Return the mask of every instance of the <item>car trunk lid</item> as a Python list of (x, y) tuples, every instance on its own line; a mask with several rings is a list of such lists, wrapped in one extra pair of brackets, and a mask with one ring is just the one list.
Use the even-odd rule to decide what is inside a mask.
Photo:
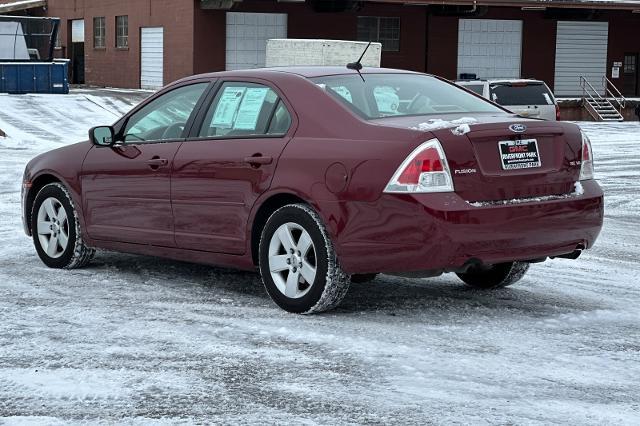
[(579, 175), (579, 164), (582, 142), (578, 128), (560, 123), (528, 120), (520, 122), (501, 122), (474, 124), (469, 127), (469, 131), (462, 135), (457, 134), (450, 129), (440, 129), (432, 132), (440, 141), (446, 154), (451, 171), (456, 193), (469, 202), (506, 200), (568, 194), (572, 192)]

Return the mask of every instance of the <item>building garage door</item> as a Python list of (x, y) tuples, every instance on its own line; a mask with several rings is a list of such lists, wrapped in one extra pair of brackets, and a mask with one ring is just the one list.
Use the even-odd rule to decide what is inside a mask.
[(163, 85), (163, 27), (149, 27), (147, 28), (141, 28), (141, 52), (140, 87), (146, 89), (160, 89)]
[(287, 14), (253, 13), (227, 12), (226, 17), (226, 28), (227, 32), (226, 41), (226, 69), (230, 70), (265, 67), (266, 40), (274, 38), (287, 38)]
[(595, 88), (600, 88), (602, 77), (606, 74), (607, 60), (608, 22), (592, 22), (558, 21), (557, 28), (554, 92), (556, 96), (575, 96), (583, 94), (579, 79), (582, 74)]
[(479, 78), (519, 78), (521, 69), (522, 21), (517, 20), (460, 19), (458, 31), (458, 76), (463, 73), (474, 73)]

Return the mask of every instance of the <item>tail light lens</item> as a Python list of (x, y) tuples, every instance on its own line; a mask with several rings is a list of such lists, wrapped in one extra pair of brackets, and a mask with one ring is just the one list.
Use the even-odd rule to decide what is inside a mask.
[(397, 170), (387, 185), (384, 192), (389, 193), (419, 193), (442, 192), (454, 192), (452, 178), (445, 155), (440, 143), (437, 139), (431, 139), (417, 147), (404, 161)]
[(556, 104), (555, 106), (556, 116), (556, 121), (560, 121), (561, 119), (560, 109), (559, 105)]
[(582, 144), (581, 163), (581, 167), (579, 179), (582, 180), (586, 180), (593, 179), (594, 175), (593, 156), (591, 144), (589, 138), (582, 132)]

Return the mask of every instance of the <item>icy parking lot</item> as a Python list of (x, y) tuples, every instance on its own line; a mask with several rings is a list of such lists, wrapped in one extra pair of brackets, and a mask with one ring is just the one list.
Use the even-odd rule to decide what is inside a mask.
[(258, 275), (133, 255), (99, 252), (89, 268), (71, 271), (49, 270), (38, 259), (29, 239), (22, 233), (20, 214), (20, 183), (26, 161), (41, 152), (83, 139), (89, 126), (111, 123), (147, 94), (138, 92), (84, 90), (65, 96), (0, 96), (0, 127), (9, 136), (0, 140), (0, 415), (10, 422), (49, 424), (63, 422), (166, 422), (346, 424), (350, 423), (457, 424), (639, 424), (640, 418), (640, 123), (579, 123), (593, 140), (597, 176), (606, 193), (606, 220), (599, 242), (578, 260), (555, 260), (533, 266), (524, 280), (511, 288), (488, 293), (467, 289), (452, 274), (432, 279), (412, 280), (383, 276), (368, 284), (354, 284), (340, 308), (328, 314), (301, 317), (280, 311), (266, 296)]

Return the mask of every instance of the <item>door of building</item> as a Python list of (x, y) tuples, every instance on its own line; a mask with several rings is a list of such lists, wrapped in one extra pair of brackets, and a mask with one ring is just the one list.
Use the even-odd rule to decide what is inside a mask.
[(287, 14), (271, 13), (226, 12), (226, 70), (246, 69), (264, 67), (266, 60), (266, 44), (268, 39), (279, 38), (287, 38)]
[(607, 73), (608, 26), (608, 22), (584, 21), (557, 21), (556, 46), (555, 73), (554, 93), (557, 96), (580, 96), (584, 93), (579, 81), (581, 76), (585, 78), (596, 88), (600, 88), (602, 79)]
[(622, 91), (625, 96), (637, 96), (639, 91), (638, 88), (639, 84), (638, 77), (638, 61), (639, 53), (626, 53), (624, 57), (623, 68), (623, 80)]
[(518, 20), (466, 19), (460, 19), (458, 25), (458, 45), (457, 68), (458, 78), (462, 74), (474, 74), (479, 78), (521, 78), (522, 21)]
[(71, 82), (75, 84), (84, 84), (85, 80), (85, 68), (84, 45), (85, 38), (84, 27), (84, 19), (71, 20), (71, 47), (70, 51), (71, 67)]
[(164, 32), (162, 27), (147, 27), (141, 29), (141, 50), (140, 87), (144, 89), (160, 89), (163, 85), (164, 75), (163, 71), (164, 55), (164, 41), (163, 36)]

